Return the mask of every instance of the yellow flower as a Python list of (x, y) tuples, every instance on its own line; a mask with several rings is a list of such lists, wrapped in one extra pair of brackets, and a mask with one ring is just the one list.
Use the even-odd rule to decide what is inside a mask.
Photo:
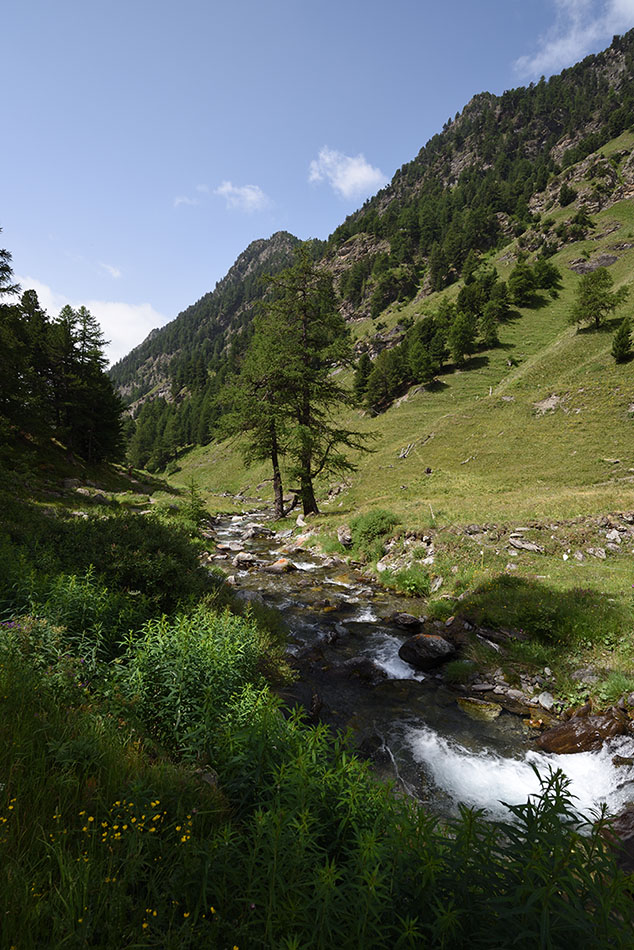
[(190, 912), (184, 912), (183, 914), (184, 918), (188, 918), (190, 916)]

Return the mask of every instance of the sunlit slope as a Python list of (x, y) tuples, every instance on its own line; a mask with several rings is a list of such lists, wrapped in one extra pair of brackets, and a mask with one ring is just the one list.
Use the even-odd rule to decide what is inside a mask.
[[(634, 208), (628, 199), (595, 216), (594, 237), (568, 246), (552, 259), (562, 271), (562, 287), (556, 300), (545, 295), (540, 306), (519, 310), (500, 327), (500, 347), (477, 353), (463, 369), (445, 373), (431, 390), (416, 388), (376, 419), (355, 412), (350, 421), (359, 428), (377, 433), (373, 453), (358, 457), (358, 472), (349, 479), (349, 489), (330, 504), (357, 511), (379, 505), (391, 507), (412, 524), (434, 515), (450, 521), (509, 520), (549, 517), (558, 518), (634, 507), (634, 363), (617, 366), (610, 353), (613, 331), (623, 315), (634, 306), (634, 294), (600, 332), (575, 329), (567, 323), (579, 276), (568, 267), (572, 261), (608, 253), (618, 259), (609, 268), (617, 287), (631, 282), (634, 275), (634, 249), (622, 246), (634, 243)], [(177, 479), (186, 482), (193, 475), (203, 489), (213, 493), (216, 507), (232, 507), (217, 493), (243, 491), (248, 497), (270, 498), (266, 465), (244, 471), (237, 445), (211, 444), (183, 457)], [(389, 324), (433, 310), (433, 297), (386, 313), (383, 319)], [(491, 257), (504, 278), (512, 266), (507, 248)], [(356, 336), (371, 332), (371, 321), (356, 327)], [(404, 459), (398, 457), (407, 446), (412, 446)]]

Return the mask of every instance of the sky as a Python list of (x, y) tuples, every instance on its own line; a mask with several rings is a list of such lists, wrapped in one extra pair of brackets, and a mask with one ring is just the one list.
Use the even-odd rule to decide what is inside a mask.
[(0, 164), (0, 245), (12, 252), (14, 271), (23, 288), (33, 288), (52, 317), (66, 304), (87, 306), (100, 322), (109, 342), (107, 353), (113, 362), (210, 290), (252, 240), (286, 229), (302, 239), (324, 238), (380, 188), (479, 91), (498, 93), (552, 74), (609, 45), (613, 36), (634, 27), (634, 0), (338, 0), (90, 0), (3, 0), (0, 66), (2, 105)]

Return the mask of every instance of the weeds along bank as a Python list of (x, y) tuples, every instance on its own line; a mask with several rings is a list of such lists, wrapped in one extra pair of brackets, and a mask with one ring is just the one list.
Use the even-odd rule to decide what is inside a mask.
[(0, 823), (2, 946), (11, 947), (302, 947), (501, 947), (513, 933), (517, 947), (631, 947), (629, 890), (601, 837), (601, 821), (581, 835), (561, 778), (551, 777), (540, 800), (514, 809), (507, 825), (494, 825), (465, 810), (457, 822), (444, 826), (372, 779), (365, 765), (349, 754), (344, 740), (280, 708), (269, 683), (284, 676), (283, 645), (272, 628), (229, 612), (211, 578), (198, 568), (197, 510), (144, 515), (98, 509), (94, 514), (61, 516), (8, 496), (3, 507), (0, 652)]

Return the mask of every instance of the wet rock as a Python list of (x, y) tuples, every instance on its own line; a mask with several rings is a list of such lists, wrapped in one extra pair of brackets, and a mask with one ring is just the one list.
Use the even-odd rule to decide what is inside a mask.
[(364, 684), (370, 686), (375, 686), (384, 681), (387, 677), (386, 671), (370, 658), (365, 656), (354, 656), (340, 664), (332, 670), (333, 674), (343, 675), (349, 678), (353, 678), (357, 679)]
[(492, 721), (500, 715), (503, 707), (497, 703), (471, 697), (460, 697), (456, 700), (458, 705), (470, 718), (480, 721)]
[(241, 551), (233, 558), (232, 565), (235, 567), (241, 567), (256, 564), (257, 560), (256, 556), (249, 552)]
[(297, 566), (287, 558), (282, 557), (271, 564), (264, 566), (263, 570), (270, 573), (281, 574), (297, 570)]
[(248, 524), (241, 536), (243, 541), (263, 538), (265, 539), (273, 537), (275, 535), (274, 531), (264, 526), (255, 524)]
[(237, 587), (238, 583), (237, 579), (235, 575), (228, 575), (225, 579), (225, 583), (230, 586), (233, 587)]
[(440, 636), (425, 634), (418, 634), (405, 641), (399, 650), (399, 657), (418, 669), (425, 670), (433, 669), (451, 658), (456, 652), (454, 646)]
[(627, 757), (619, 755), (615, 755), (612, 759), (613, 765), (617, 767), (630, 767), (634, 766), (634, 757)]
[(386, 621), (407, 630), (420, 630), (421, 624), (420, 619), (408, 613), (398, 611), (389, 615)]
[(628, 721), (626, 716), (615, 709), (603, 715), (593, 715), (585, 717), (577, 717), (558, 724), (545, 732), (539, 737), (538, 744), (544, 751), (560, 754), (567, 754), (588, 751), (596, 751), (601, 748), (604, 740), (616, 736), (625, 734), (628, 730)]
[(337, 531), (337, 537), (339, 542), (344, 548), (348, 548), (352, 546), (352, 537), (348, 526), (340, 526)]

